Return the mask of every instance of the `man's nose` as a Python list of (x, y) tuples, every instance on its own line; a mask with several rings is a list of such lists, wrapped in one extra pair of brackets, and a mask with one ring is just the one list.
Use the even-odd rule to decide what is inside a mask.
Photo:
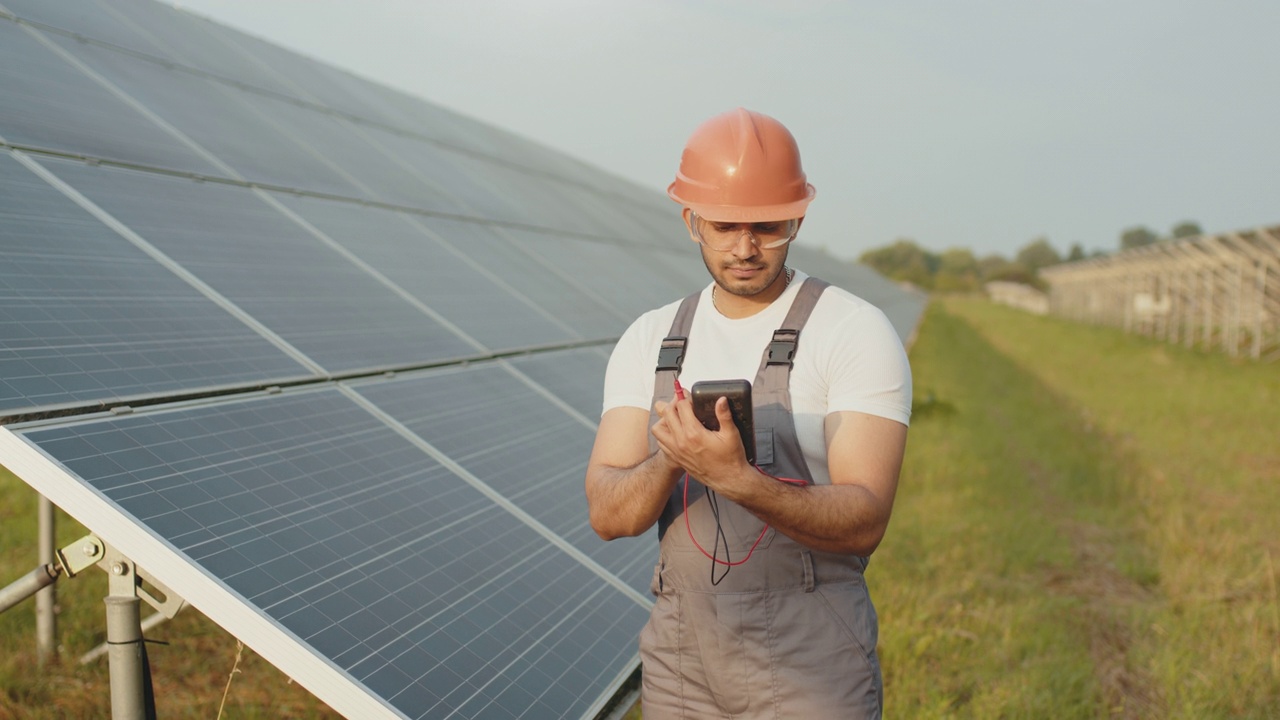
[(760, 251), (759, 244), (749, 228), (742, 228), (737, 235), (737, 240), (732, 250), (732, 254), (736, 257), (744, 259), (756, 256)]

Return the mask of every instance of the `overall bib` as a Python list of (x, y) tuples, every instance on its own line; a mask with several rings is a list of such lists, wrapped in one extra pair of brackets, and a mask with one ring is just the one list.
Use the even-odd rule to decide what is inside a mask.
[[(639, 641), (643, 668), (643, 713), (645, 720), (724, 718), (769, 718), (832, 719), (880, 718), (883, 687), (876, 653), (877, 619), (863, 578), (867, 558), (811, 550), (770, 528), (745, 564), (732, 567), (716, 564), (694, 545), (689, 530), (709, 553), (717, 539), (717, 511), (723, 533), (718, 557), (736, 562), (743, 559), (760, 536), (765, 523), (738, 505), (708, 494), (700, 483), (686, 479), (678, 483), (659, 520), (660, 556), (650, 588), (657, 600)], [(827, 283), (810, 277), (802, 285), (783, 324), (764, 353), (752, 389), (758, 465), (771, 475), (813, 482), (794, 428), (789, 387), (791, 364), (800, 332)], [(699, 294), (685, 298), (660, 351), (653, 399), (671, 401)], [(689, 531), (684, 515), (687, 482)]]

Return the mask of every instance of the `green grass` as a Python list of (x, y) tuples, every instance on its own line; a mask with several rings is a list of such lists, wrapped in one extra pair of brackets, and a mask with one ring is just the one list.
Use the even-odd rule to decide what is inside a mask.
[(1147, 668), (1164, 694), (1170, 717), (1275, 717), (1280, 704), (1280, 598), (1276, 597), (1280, 561), (1280, 367), (1197, 352), (1104, 329), (1026, 315), (985, 303), (953, 301), (948, 308), (1061, 397), (1074, 414), (1112, 439), (1136, 464), (1131, 484), (1143, 511), (1137, 542), (1144, 543), (1155, 560), (1159, 595), (1135, 631), (1145, 638), (1133, 657)]
[(1280, 372), (1277, 368), (1188, 353), (1105, 330), (1028, 315), (980, 301), (952, 300), (931, 305), (912, 353), (917, 402), (894, 520), (868, 575), (882, 620), (881, 645), (889, 717), (1155, 717), (1192, 718), (1271, 717), (1280, 705), (1280, 628), (1275, 589), (1277, 549), (1272, 517), (1280, 506), (1276, 430), (1280, 425)]

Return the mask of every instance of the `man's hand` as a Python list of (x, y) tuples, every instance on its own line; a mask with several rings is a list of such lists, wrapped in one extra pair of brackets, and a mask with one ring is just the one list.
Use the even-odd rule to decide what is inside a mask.
[(695, 417), (689, 400), (654, 405), (661, 419), (652, 430), (662, 453), (684, 468), (693, 477), (728, 500), (736, 502), (779, 531), (808, 547), (824, 551), (870, 555), (883, 537), (891, 512), (906, 436), (906, 427), (896, 421), (854, 412), (832, 413), (825, 421), (831, 484), (798, 486), (774, 480), (748, 464), (726, 399), (719, 399), (715, 407), (721, 430), (708, 432)]
[(855, 412), (834, 412), (826, 417), (826, 437), (831, 484), (797, 487), (768, 477), (748, 464), (727, 400), (721, 397), (715, 407), (721, 430), (709, 431), (696, 419), (689, 399), (654, 404), (660, 420), (651, 427), (660, 449), (651, 454), (648, 449), (648, 411), (629, 407), (611, 409), (603, 416), (585, 481), (593, 528), (604, 539), (641, 534), (653, 526), (685, 470), (693, 477), (798, 542), (816, 550), (869, 555), (879, 543), (888, 524), (906, 440), (906, 426), (895, 421)]
[(684, 470), (661, 451), (649, 452), (649, 410), (632, 407), (618, 407), (610, 410), (602, 417), (587, 470), (585, 486), (593, 529), (604, 540), (644, 534), (656, 521)]
[(677, 399), (670, 403), (658, 402), (654, 406), (659, 418), (651, 430), (663, 454), (686, 470), (691, 476), (711, 488), (717, 490), (732, 484), (752, 467), (747, 463), (743, 446), (726, 398), (720, 396), (714, 406), (720, 429), (714, 431), (709, 430), (697, 419), (690, 399)]

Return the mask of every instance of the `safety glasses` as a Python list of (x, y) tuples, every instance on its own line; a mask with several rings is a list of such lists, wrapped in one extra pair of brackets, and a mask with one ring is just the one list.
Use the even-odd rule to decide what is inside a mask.
[(759, 249), (770, 249), (780, 247), (793, 240), (797, 233), (800, 219), (751, 223), (719, 222), (705, 219), (692, 212), (690, 225), (695, 240), (714, 251), (725, 252), (733, 250), (738, 244), (744, 232)]

